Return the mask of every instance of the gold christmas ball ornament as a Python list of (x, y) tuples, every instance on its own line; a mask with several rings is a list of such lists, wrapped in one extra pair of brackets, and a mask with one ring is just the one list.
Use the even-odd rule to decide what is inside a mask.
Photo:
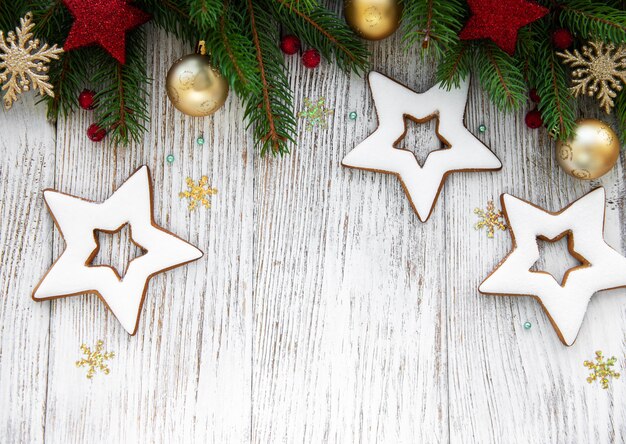
[(611, 170), (617, 161), (620, 150), (620, 144), (617, 136), (610, 126), (604, 122), (596, 119), (583, 119), (578, 121), (573, 135), (569, 140), (557, 142), (556, 153), (559, 164), (566, 173), (576, 178), (586, 180), (596, 179)]
[(393, 34), (398, 28), (401, 22), (402, 8), (399, 0), (345, 0), (344, 7), (344, 13), (346, 20), (351, 29), (361, 37), (368, 40), (381, 40)]
[(205, 45), (202, 40), (198, 46), (198, 53), (187, 55), (177, 60), (169, 70), (166, 79), (166, 88), (167, 94), (174, 107), (186, 115), (197, 117), (207, 116), (213, 114), (225, 103), (229, 90), (228, 83), (219, 70), (210, 63), (210, 59), (205, 52)]

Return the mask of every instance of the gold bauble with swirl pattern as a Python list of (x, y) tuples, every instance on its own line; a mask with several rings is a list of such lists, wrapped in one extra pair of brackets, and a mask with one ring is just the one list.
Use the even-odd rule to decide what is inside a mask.
[(175, 62), (169, 70), (166, 79), (166, 91), (171, 102), (178, 110), (189, 116), (199, 117), (211, 115), (223, 106), (228, 95), (229, 89), (228, 83), (219, 70), (212, 65), (208, 56), (199, 53), (184, 56)]
[(582, 119), (577, 121), (577, 125), (571, 138), (565, 141), (558, 141), (556, 147), (556, 154), (559, 165), (568, 174), (576, 178), (586, 180), (595, 179), (605, 174), (613, 168), (619, 156), (620, 148), (618, 137), (609, 125), (602, 121), (595, 119)]
[(344, 7), (344, 13), (346, 20), (351, 29), (361, 37), (368, 40), (381, 40), (393, 34), (398, 28), (401, 22), (402, 6), (398, 0), (345, 0)]

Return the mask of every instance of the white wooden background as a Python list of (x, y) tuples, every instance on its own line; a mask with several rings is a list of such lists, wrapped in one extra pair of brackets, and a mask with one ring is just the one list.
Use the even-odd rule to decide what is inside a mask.
[[(288, 63), (298, 110), (306, 97), (324, 97), (335, 112), (326, 128), (306, 132), (302, 121), (294, 154), (281, 159), (259, 158), (242, 123), (243, 109), (234, 94), (214, 117), (194, 120), (175, 111), (165, 96), (164, 77), (170, 64), (191, 49), (152, 28), (148, 55), (152, 122), (142, 144), (124, 148), (90, 142), (85, 134), (93, 115), (82, 110), (53, 126), (45, 121), (45, 110), (28, 95), (9, 112), (0, 112), (0, 440), (4, 442), (179, 442), (250, 443), (619, 442), (626, 440), (626, 379), (617, 380), (608, 391), (587, 384), (583, 360), (592, 358), (596, 349), (620, 357), (619, 367), (626, 373), (626, 291), (601, 292), (592, 299), (578, 341), (570, 348), (562, 345), (538, 303), (531, 298), (480, 296), (476, 287), (510, 249), (509, 233), (498, 232), (493, 240), (472, 228), (476, 220), (473, 210), (506, 191), (555, 211), (600, 183), (609, 195), (606, 235), (610, 245), (624, 252), (624, 162), (599, 181), (587, 184), (564, 175), (554, 161), (552, 144), (543, 131), (526, 129), (521, 112), (512, 116), (497, 112), (474, 81), (467, 110), (467, 126), (500, 157), (505, 167), (496, 173), (460, 173), (449, 176), (430, 221), (420, 224), (396, 177), (342, 168), (339, 160), (377, 126), (371, 95), (363, 78), (347, 76), (325, 62), (318, 70), (306, 70), (295, 56)], [(150, 166), (155, 184), (155, 220), (206, 251), (202, 260), (152, 279), (136, 337), (130, 337), (96, 297), (86, 295), (37, 304), (30, 299), (32, 289), (64, 247), (43, 202), (41, 190), (48, 187), (102, 201), (141, 164)], [(433, 84), (432, 68), (414, 52), (404, 53), (398, 35), (371, 46), (373, 68), (421, 91)], [(116, 355), (110, 376), (98, 375), (91, 381), (74, 365), (82, 342), (92, 345), (100, 338)], [(187, 176), (197, 179), (205, 173), (219, 190), (211, 208), (189, 212), (178, 196)], [(424, 153), (436, 147), (432, 125), (423, 125), (408, 137)], [(558, 248), (550, 248), (539, 265), (549, 269), (562, 261)], [(127, 252), (126, 243), (104, 244), (105, 260)], [(194, 142), (201, 132), (207, 141), (203, 147)], [(170, 152), (176, 157), (172, 166), (164, 160)], [(347, 117), (353, 109), (359, 116), (355, 123)], [(478, 135), (477, 127), (484, 122), (488, 131)]]

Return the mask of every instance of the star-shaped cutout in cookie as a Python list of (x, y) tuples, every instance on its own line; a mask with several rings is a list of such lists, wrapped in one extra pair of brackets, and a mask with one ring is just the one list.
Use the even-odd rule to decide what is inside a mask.
[[(415, 211), (421, 221), (425, 222), (431, 214), (447, 174), (458, 171), (498, 170), (502, 166), (500, 161), (486, 146), (470, 133), (464, 125), (464, 117), (469, 87), (469, 80), (462, 81), (459, 87), (448, 90), (439, 84), (423, 93), (417, 93), (385, 76), (372, 71), (369, 75), (369, 82), (378, 116), (379, 126), (372, 134), (346, 155), (342, 162), (344, 166), (385, 173), (395, 174), (401, 181)], [(405, 118), (421, 123), (437, 118), (437, 136), (447, 148), (430, 152), (422, 167), (413, 153), (396, 147), (406, 133)]]
[(66, 51), (95, 44), (99, 45), (112, 55), (118, 61), (124, 65), (126, 54), (126, 33), (150, 20), (150, 15), (140, 9), (130, 5), (126, 0), (63, 0), (63, 2), (75, 19), (63, 47)]
[(486, 38), (490, 39), (503, 50), (512, 56), (515, 51), (519, 29), (545, 16), (550, 10), (534, 2), (525, 0), (467, 0), (469, 5), (472, 15), (459, 34), (461, 40), (470, 40)]
[[(513, 242), (513, 250), (479, 286), (479, 292), (486, 294), (515, 295), (533, 296), (540, 301), (561, 340), (565, 345), (572, 345), (578, 335), (590, 298), (598, 291), (626, 286), (626, 258), (606, 244), (603, 236), (605, 207), (605, 192), (603, 188), (597, 188), (557, 213), (548, 212), (530, 203), (508, 194), (502, 194), (501, 200)], [(537, 238), (555, 240), (567, 235), (570, 253), (583, 264), (568, 270), (561, 283), (548, 273), (529, 270), (539, 258)]]
[[(52, 190), (44, 190), (44, 199), (66, 244), (66, 248), (34, 290), (32, 296), (35, 301), (40, 301), (88, 293), (96, 294), (106, 304), (128, 332), (132, 335), (136, 333), (141, 309), (150, 278), (159, 273), (198, 259), (204, 254), (199, 249), (156, 225), (153, 219), (151, 182), (148, 167), (142, 166), (104, 202), (98, 203), (89, 201)], [(126, 224), (130, 225), (132, 241), (142, 247), (146, 253), (133, 259), (128, 265), (123, 278), (110, 266), (91, 265), (99, 247), (95, 231), (115, 232)]]

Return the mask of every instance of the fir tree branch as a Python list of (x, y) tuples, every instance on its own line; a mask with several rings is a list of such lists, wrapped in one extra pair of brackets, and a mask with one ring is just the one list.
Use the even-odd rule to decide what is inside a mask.
[(542, 35), (540, 30), (535, 29), (535, 22), (522, 28), (518, 32), (518, 38), (515, 56), (518, 63), (517, 64), (522, 73), (527, 84), (534, 88), (536, 82), (534, 77), (537, 72), (534, 68), (536, 64), (536, 57), (539, 41), (547, 36)]
[(8, 1), (0, 1), (0, 29), (7, 32), (16, 28), (20, 23), (20, 18), (24, 16), (29, 10), (27, 6), (27, 2), (24, 0), (16, 0)]
[(277, 17), (290, 32), (296, 34), (308, 45), (318, 50), (322, 56), (328, 60), (334, 59), (342, 70), (363, 73), (368, 63), (367, 59), (369, 54), (363, 43), (347, 26), (344, 21), (335, 14), (320, 6), (311, 5), (307, 3), (303, 6), (298, 2), (286, 0), (270, 0)]
[(408, 48), (419, 44), (422, 54), (428, 52), (440, 56), (459, 42), (458, 34), (467, 14), (465, 2), (458, 0), (441, 1), (437, 0), (414, 0), (404, 2), (404, 8), (402, 21), (404, 32), (403, 41)]
[(207, 42), (211, 50), (211, 55), (215, 58), (227, 77), (231, 86), (235, 88), (238, 93), (244, 95), (252, 81), (251, 77), (258, 75), (258, 71), (256, 63), (255, 48), (250, 38), (240, 31), (244, 26), (243, 18), (231, 4), (228, 0), (223, 4), (223, 11), (220, 18), (218, 30), (210, 35)]
[(619, 44), (626, 42), (626, 11), (611, 7), (605, 3), (593, 2), (589, 0), (570, 0), (559, 5), (562, 10), (559, 17), (563, 27), (569, 29), (576, 34), (585, 39), (599, 39)]
[[(246, 28), (245, 17), (238, 12), (242, 6), (238, 0), (233, 1), (225, 0), (224, 5), (224, 11), (221, 17), (217, 31), (210, 34), (207, 41), (207, 45), (211, 50), (211, 55), (216, 61), (226, 79), (246, 105), (252, 102), (252, 98), (262, 96), (263, 92), (256, 54), (256, 49), (250, 36), (240, 31)], [(253, 102), (257, 106), (261, 101), (257, 100)]]
[(251, 96), (247, 104), (246, 115), (253, 126), (254, 137), (257, 145), (261, 147), (261, 155), (265, 154), (269, 148), (273, 154), (284, 154), (289, 152), (287, 141), (293, 142), (296, 124), (292, 108), (292, 94), (284, 70), (284, 64), (281, 53), (276, 44), (277, 38), (276, 29), (267, 10), (252, 0), (246, 0), (250, 32), (252, 37), (258, 66), (261, 89), (260, 97)]
[(200, 33), (198, 29), (192, 25), (186, 2), (188, 0), (137, 0), (136, 5), (152, 15), (152, 20), (156, 25), (186, 42), (194, 45), (200, 38)]
[(50, 82), (55, 92), (54, 97), (46, 96), (42, 99), (47, 102), (47, 119), (54, 122), (58, 119), (58, 117), (61, 110), (66, 117), (73, 108), (73, 102), (69, 102), (64, 99), (68, 96), (63, 92), (66, 87), (67, 82), (66, 82), (70, 68), (71, 53), (62, 53), (59, 58), (59, 62), (60, 66), (51, 71)]
[[(46, 96), (41, 97), (36, 103), (46, 102), (47, 106), (47, 116), (50, 121), (56, 121), (60, 115), (67, 116), (75, 109), (79, 92), (89, 83), (92, 65), (93, 56), (96, 52), (91, 48), (83, 48), (61, 54), (59, 60), (55, 61), (50, 65), (49, 76), (54, 92), (54, 97)], [(73, 20), (71, 15), (60, 0), (36, 1), (32, 0), (26, 3), (28, 8), (33, 14), (35, 25), (35, 34), (41, 39), (51, 44), (62, 45), (71, 27)]]
[[(343, 70), (361, 72), (366, 69), (368, 53), (363, 42), (356, 38), (340, 17), (324, 8), (315, 0), (135, 0), (137, 5), (151, 14), (156, 25), (192, 44), (203, 38), (207, 41), (210, 53), (234, 90), (242, 99), (246, 108), (245, 114), (261, 152), (286, 153), (295, 133), (296, 123), (292, 108), (292, 96), (278, 44), (278, 29), (280, 25), (297, 35), (309, 46), (317, 48), (325, 58), (334, 60)], [(561, 25), (583, 39), (598, 39), (619, 44), (626, 42), (626, 13), (623, 0), (537, 0), (553, 10), (551, 19), (541, 20), (519, 30), (516, 58), (510, 57), (490, 42), (459, 42), (458, 34), (468, 14), (467, 4), (462, 0), (414, 0), (404, 2), (403, 24), (405, 44), (409, 47), (420, 44), (422, 54), (434, 55), (439, 61), (437, 79), (450, 89), (475, 68), (482, 85), (499, 108), (507, 110), (516, 108), (525, 101), (526, 83), (536, 87), (541, 98), (539, 109), (551, 135), (566, 138), (574, 127), (575, 101), (568, 87), (568, 77), (550, 42), (550, 32), (555, 25)], [(54, 87), (55, 98), (45, 97), (51, 118), (70, 112), (75, 106), (78, 92), (93, 81), (99, 88), (97, 116), (100, 123), (111, 131), (113, 141), (122, 143), (139, 138), (149, 117), (146, 104), (145, 41), (143, 31), (135, 31), (127, 39), (127, 65), (120, 66), (100, 48), (87, 48), (67, 53), (50, 65), (50, 80)], [(61, 0), (0, 0), (0, 29), (12, 30), (26, 11), (33, 11), (37, 37), (52, 44), (64, 42), (73, 20)], [(615, 107), (623, 138), (626, 124), (626, 93), (619, 93)]]
[(137, 142), (141, 140), (142, 133), (146, 130), (144, 125), (149, 119), (146, 97), (146, 85), (151, 82), (146, 75), (146, 63), (145, 59), (146, 47), (145, 31), (141, 28), (130, 32), (127, 41), (127, 60), (125, 65), (120, 64), (103, 51), (99, 51), (97, 59), (97, 70), (93, 78), (93, 83), (104, 86), (95, 96), (97, 102), (96, 115), (99, 126), (110, 131), (111, 139), (115, 144), (128, 144), (131, 140)]
[(219, 0), (187, 0), (188, 2), (189, 14), (191, 22), (196, 24), (196, 25), (202, 34), (207, 34), (210, 29), (215, 27), (217, 24), (223, 9), (222, 2)]
[(294, 8), (305, 11), (310, 11), (319, 6), (318, 0), (284, 0), (283, 3), (285, 7)]
[(537, 48), (534, 79), (535, 79), (537, 92), (540, 98), (540, 102), (538, 108), (542, 115), (543, 122), (551, 135), (556, 138), (565, 139), (569, 137), (575, 125), (575, 102), (568, 88), (568, 77), (553, 48), (550, 40), (547, 36), (548, 26), (544, 24), (543, 29), (547, 37), (541, 40), (541, 44)]
[(462, 41), (458, 41), (443, 54), (437, 69), (437, 81), (441, 83), (445, 88), (459, 87), (460, 81), (466, 78), (469, 74), (472, 61), (472, 47), (466, 42)]
[(54, 97), (46, 96), (41, 97), (37, 103), (43, 102), (47, 103), (47, 118), (53, 122), (57, 120), (60, 114), (66, 117), (76, 108), (77, 102), (77, 98), (81, 90), (88, 85), (92, 66), (91, 62), (96, 51), (92, 48), (83, 48), (76, 50), (62, 53), (59, 60), (55, 61), (50, 70), (50, 83), (53, 85)]
[(62, 3), (61, 0), (49, 0), (47, 1), (31, 1), (28, 5), (29, 9), (33, 14), (33, 19), (36, 24), (35, 30), (35, 34), (44, 40), (51, 44), (57, 44), (62, 46), (73, 22), (72, 16)]
[(475, 66), (477, 70), (482, 87), (486, 90), (489, 95), (491, 100), (496, 106), (502, 110), (508, 111), (517, 109), (525, 100), (526, 96), (526, 87), (523, 76), (514, 59), (491, 42), (485, 42), (485, 44), (481, 45), (475, 59)]

